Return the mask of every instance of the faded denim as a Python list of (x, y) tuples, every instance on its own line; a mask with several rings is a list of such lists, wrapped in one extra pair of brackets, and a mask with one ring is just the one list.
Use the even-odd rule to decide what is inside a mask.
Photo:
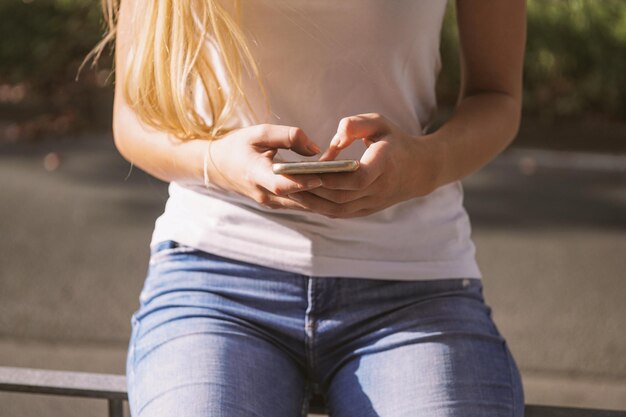
[(518, 370), (505, 341), (491, 319), (490, 309), (483, 301), (481, 280), (460, 278), (423, 281), (401, 281), (332, 277), (310, 277), (227, 259), (167, 240), (152, 247), (149, 269), (140, 297), (140, 306), (131, 318), (132, 329), (127, 358), (127, 376), (131, 414), (135, 417), (294, 417), (306, 415), (311, 392), (323, 394), (332, 417), (390, 417), (523, 416), (523, 390)]

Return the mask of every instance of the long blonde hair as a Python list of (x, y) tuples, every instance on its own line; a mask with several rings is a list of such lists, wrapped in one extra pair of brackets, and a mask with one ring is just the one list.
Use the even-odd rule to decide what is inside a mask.
[[(226, 125), (237, 110), (241, 98), (245, 99), (246, 105), (254, 113), (243, 91), (241, 81), (244, 64), (248, 64), (259, 84), (268, 105), (267, 96), (260, 77), (258, 68), (247, 45), (242, 31), (238, 23), (241, 13), (239, 0), (235, 0), (236, 20), (214, 0), (133, 0), (141, 16), (136, 16), (125, 68), (119, 68), (115, 71), (124, 71), (123, 93), (127, 102), (145, 124), (183, 139), (213, 139), (221, 137), (233, 129)], [(115, 37), (120, 0), (102, 0), (102, 8), (107, 27), (107, 33), (86, 59), (93, 58), (94, 65), (105, 48)], [(232, 87), (228, 93), (218, 78), (211, 64), (205, 42), (211, 36), (224, 64), (226, 81)], [(208, 99), (212, 121), (209, 125), (194, 105), (194, 89), (199, 81)]]

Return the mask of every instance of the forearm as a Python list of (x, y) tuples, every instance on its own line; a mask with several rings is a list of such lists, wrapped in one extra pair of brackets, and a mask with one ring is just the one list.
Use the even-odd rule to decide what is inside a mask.
[(154, 176), (166, 182), (176, 181), (186, 183), (203, 184), (203, 157), (208, 144), (208, 140), (193, 140), (183, 141), (169, 134), (147, 127), (140, 122), (136, 114), (122, 101), (116, 99), (114, 114), (113, 130), (116, 147), (122, 156), (134, 165)]
[(507, 94), (493, 92), (471, 95), (462, 99), (450, 120), (434, 133), (421, 137), (436, 147), (439, 160), (439, 168), (435, 188), (461, 179), (483, 167), (500, 153), (511, 143), (518, 131), (520, 120), (521, 106), (518, 100)]
[(299, 175), (292, 178), (274, 174), (271, 169), (273, 158), (278, 149), (289, 149), (305, 156), (311, 156), (319, 151), (313, 149), (316, 145), (299, 129), (288, 126), (264, 124), (234, 129), (218, 139), (212, 140), (181, 140), (169, 134), (147, 127), (139, 121), (138, 117), (126, 104), (121, 97), (115, 103), (113, 128), (116, 146), (123, 157), (151, 175), (168, 182), (174, 181), (186, 184), (206, 185), (205, 178), (213, 186), (229, 191), (236, 192), (268, 207), (280, 208), (303, 209), (300, 205), (283, 196), (321, 186), (321, 179), (315, 175)]
[(461, 81), (460, 92), (461, 99), (453, 116), (442, 128), (428, 137), (441, 157), (435, 157), (438, 161), (436, 187), (461, 179), (483, 167), (511, 143), (518, 131), (521, 112), (522, 76), (526, 28), (525, 27), (525, 0), (511, 0), (503, 2), (477, 2), (456, 0), (459, 33)]

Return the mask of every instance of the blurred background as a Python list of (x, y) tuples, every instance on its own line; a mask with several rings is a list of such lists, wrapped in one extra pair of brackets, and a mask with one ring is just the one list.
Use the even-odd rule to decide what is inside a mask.
[[(622, 0), (528, 0), (528, 37), (525, 68), (524, 116), (519, 136), (509, 149), (482, 170), (464, 180), (466, 207), (473, 221), (473, 233), (484, 278), (486, 300), (522, 371), (528, 403), (619, 409), (626, 409), (626, 156), (626, 2)], [(105, 53), (95, 68), (86, 67), (76, 79), (81, 61), (104, 33), (98, 0), (0, 0), (0, 365), (123, 373), (131, 320), (146, 271), (152, 227), (168, 196), (165, 184), (130, 166), (115, 150), (110, 130), (112, 109), (112, 55)], [(104, 401), (0, 393), (0, 416), (106, 416)], [(441, 108), (440, 123), (451, 113), (458, 92), (458, 49), (453, 7), (449, 8), (442, 36), (443, 69), (438, 86)]]

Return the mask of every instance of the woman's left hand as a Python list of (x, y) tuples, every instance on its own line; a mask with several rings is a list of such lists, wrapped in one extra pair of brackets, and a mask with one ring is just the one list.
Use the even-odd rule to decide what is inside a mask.
[(324, 184), (315, 190), (292, 193), (289, 197), (311, 211), (333, 218), (345, 218), (363, 216), (377, 212), (395, 204), (412, 198), (426, 195), (437, 189), (440, 173), (443, 168), (444, 154), (442, 147), (436, 141), (428, 140), (427, 136), (414, 137), (407, 134), (383, 116), (376, 113), (368, 113), (348, 117), (341, 119), (338, 130), (329, 147), (319, 160), (334, 160), (341, 151), (358, 139), (363, 140), (367, 148), (360, 161), (359, 170), (352, 172), (320, 175)]

